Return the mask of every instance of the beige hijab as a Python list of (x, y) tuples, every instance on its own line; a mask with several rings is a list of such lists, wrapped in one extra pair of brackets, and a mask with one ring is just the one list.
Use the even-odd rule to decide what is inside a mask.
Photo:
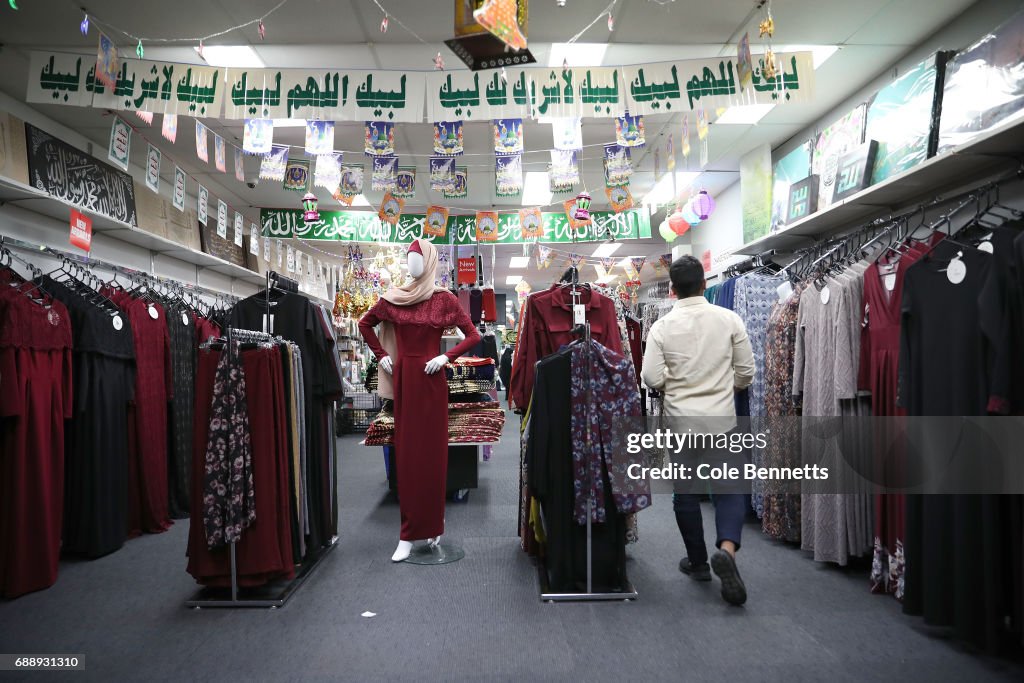
[[(403, 306), (410, 306), (431, 298), (435, 292), (446, 290), (442, 287), (437, 287), (434, 283), (438, 262), (437, 250), (432, 243), (426, 240), (416, 239), (413, 244), (418, 243), (424, 260), (424, 269), (420, 276), (401, 286), (391, 288), (381, 297), (394, 305)], [(396, 359), (397, 345), (394, 329), (390, 322), (384, 321), (379, 326), (378, 337), (382, 346), (391, 358), (393, 363)], [(391, 375), (381, 370), (378, 374), (378, 395), (384, 398), (393, 399), (394, 395)]]

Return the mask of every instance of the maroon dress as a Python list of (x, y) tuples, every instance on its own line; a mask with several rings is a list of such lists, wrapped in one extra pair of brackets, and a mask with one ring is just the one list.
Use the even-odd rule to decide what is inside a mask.
[(399, 306), (382, 299), (369, 310), (359, 322), (360, 332), (378, 359), (388, 357), (373, 329), (380, 322), (390, 322), (394, 327), (397, 344), (397, 358), (393, 360), (396, 470), (401, 516), (401, 540), (412, 541), (440, 536), (444, 530), (444, 508), (448, 451), (448, 392), (444, 370), (428, 375), (424, 370), (426, 363), (439, 354), (442, 332), (446, 327), (457, 326), (465, 335), (465, 339), (445, 354), (451, 361), (471, 349), (481, 340), (469, 316), (451, 292), (439, 291), (425, 301), (408, 306)]
[(45, 308), (4, 284), (5, 278), (0, 278), (0, 371), (3, 389), (0, 393), (0, 597), (12, 598), (51, 586), (57, 579), (63, 511), (64, 479), (65, 420), (72, 418), (72, 335), (69, 313), (62, 303), (53, 299)]

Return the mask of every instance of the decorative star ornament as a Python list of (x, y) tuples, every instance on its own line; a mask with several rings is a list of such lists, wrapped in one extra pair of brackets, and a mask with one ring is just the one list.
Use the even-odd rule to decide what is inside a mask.
[(136, 53), (139, 59), (144, 59), (144, 48), (141, 41), (139, 39), (136, 50)]
[(438, 52), (433, 60), (435, 70), (441, 70), (443, 71), (445, 67), (445, 63), (442, 56), (440, 52)]
[(386, 33), (388, 29), (389, 24), (389, 20), (387, 15), (385, 14), (381, 22), (380, 27), (380, 33)]
[(762, 38), (767, 37), (771, 38), (774, 34), (774, 20), (770, 14), (767, 18), (760, 22), (759, 26), (760, 36)]
[(89, 29), (89, 19), (88, 14), (85, 14), (83, 19), (80, 25), (80, 31), (83, 36), (87, 36)]
[(266, 32), (264, 24), (261, 19), (258, 23), (258, 33), (261, 40), (265, 40), (265, 32)]
[(764, 65), (762, 69), (762, 74), (769, 80), (774, 80), (778, 74), (778, 70), (776, 64), (775, 55), (772, 49), (768, 48), (765, 54)]

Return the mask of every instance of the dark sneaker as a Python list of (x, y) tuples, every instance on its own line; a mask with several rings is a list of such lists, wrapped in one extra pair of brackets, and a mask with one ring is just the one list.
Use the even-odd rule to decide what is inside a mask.
[(726, 551), (718, 550), (711, 558), (711, 567), (722, 583), (721, 594), (724, 600), (731, 605), (740, 606), (746, 602), (747, 594), (744, 583), (739, 573), (733, 556)]
[(710, 567), (707, 562), (697, 565), (691, 564), (688, 557), (681, 559), (679, 565), (679, 570), (694, 580), (706, 582), (711, 581), (711, 572)]

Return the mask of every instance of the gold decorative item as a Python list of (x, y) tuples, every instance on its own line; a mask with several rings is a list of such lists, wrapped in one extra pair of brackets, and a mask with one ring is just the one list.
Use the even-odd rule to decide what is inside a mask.
[(764, 64), (762, 70), (762, 75), (768, 80), (774, 80), (778, 74), (774, 51), (770, 47), (766, 51), (764, 59)]

